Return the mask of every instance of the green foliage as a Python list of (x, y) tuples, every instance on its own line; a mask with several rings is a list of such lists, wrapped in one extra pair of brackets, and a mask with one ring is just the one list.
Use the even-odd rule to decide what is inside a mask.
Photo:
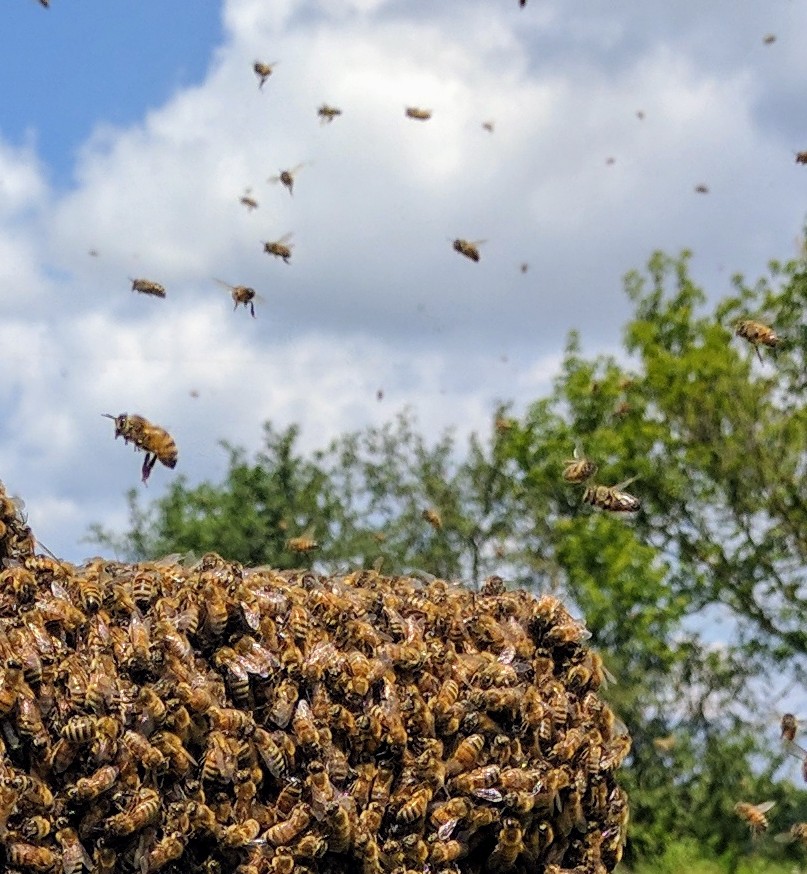
[[(807, 815), (804, 792), (773, 778), (782, 761), (763, 719), (771, 714), (756, 690), (771, 671), (778, 680), (803, 677), (807, 648), (805, 568), (807, 564), (807, 332), (804, 325), (807, 279), (804, 263), (771, 264), (770, 277), (750, 288), (736, 276), (735, 293), (708, 312), (706, 295), (689, 276), (689, 252), (676, 258), (654, 253), (646, 272), (627, 275), (625, 288), (636, 310), (624, 333), (629, 365), (611, 356), (583, 357), (578, 336), (572, 332), (553, 391), (516, 419), (506, 405), (497, 410), (490, 436), (473, 435), (464, 449), (449, 432), (427, 442), (408, 413), (385, 425), (342, 436), (307, 459), (296, 450), (297, 428), (279, 432), (267, 424), (264, 450), (253, 460), (230, 446), (226, 479), (191, 488), (180, 477), (163, 499), (144, 511), (130, 494), (131, 528), (121, 539), (95, 528), (95, 537), (135, 559), (172, 552), (214, 550), (246, 564), (285, 567), (314, 563), (325, 572), (382, 563), (384, 572), (419, 571), (477, 583), (494, 571), (518, 585), (554, 593), (576, 606), (618, 682), (604, 692), (631, 732), (634, 746), (623, 778), (632, 802), (632, 829), (625, 862), (654, 859), (655, 870), (742, 870), (750, 847), (746, 828), (732, 810), (736, 801), (776, 800), (780, 831)], [(576, 444), (599, 465), (596, 482), (610, 487), (637, 476), (631, 489), (643, 502), (636, 519), (604, 514), (581, 502), (584, 485), (569, 485), (560, 475)], [(736, 321), (751, 317), (775, 326), (782, 339), (777, 349), (756, 351), (733, 333)], [(313, 558), (288, 552), (287, 539), (310, 528), (321, 545)], [(752, 849), (769, 858), (787, 852), (769, 842)], [(687, 837), (713, 862), (694, 863)], [(423, 519), (423, 510), (435, 510), (443, 521), (439, 529)]]

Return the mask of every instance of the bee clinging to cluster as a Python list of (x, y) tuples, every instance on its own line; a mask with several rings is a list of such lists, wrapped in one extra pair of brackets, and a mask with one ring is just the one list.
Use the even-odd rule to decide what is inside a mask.
[(177, 447), (173, 438), (165, 429), (150, 422), (144, 417), (136, 414), (123, 413), (117, 416), (110, 414), (101, 414), (115, 422), (115, 438), (122, 436), (125, 443), (133, 443), (136, 450), (143, 450), (145, 454), (142, 470), (142, 482), (146, 483), (157, 461), (172, 469), (176, 466), (178, 455)]

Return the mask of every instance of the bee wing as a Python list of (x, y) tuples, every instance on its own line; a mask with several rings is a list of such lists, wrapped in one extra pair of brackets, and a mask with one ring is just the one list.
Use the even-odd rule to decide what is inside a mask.
[[(236, 286), (231, 285), (227, 283), (220, 279), (214, 277), (213, 280), (231, 292)], [(102, 415), (108, 415), (107, 413)]]
[(270, 183), (275, 184), (281, 181), (281, 178), (279, 174), (268, 177), (267, 181)]
[(475, 796), (493, 803), (498, 803), (502, 801), (504, 796), (502, 795), (501, 791), (495, 788), (479, 788), (472, 791)]
[(294, 176), (299, 170), (311, 163), (312, 162), (302, 162), (297, 165), (291, 169), (287, 171), (290, 175)]
[(470, 245), (477, 247), (486, 243), (488, 239), (482, 239), (478, 240), (470, 241)]
[(795, 836), (790, 832), (785, 832), (775, 835), (773, 838), (774, 841), (778, 843), (785, 844), (791, 843), (795, 840)]
[(287, 244), (289, 240), (293, 237), (293, 232), (288, 232), (274, 242), (281, 244)]
[(777, 801), (767, 801), (753, 806), (758, 813), (764, 814), (771, 810), (775, 805)]
[(640, 475), (636, 475), (621, 483), (614, 487), (614, 490), (618, 492), (622, 490), (636, 481), (640, 478)]

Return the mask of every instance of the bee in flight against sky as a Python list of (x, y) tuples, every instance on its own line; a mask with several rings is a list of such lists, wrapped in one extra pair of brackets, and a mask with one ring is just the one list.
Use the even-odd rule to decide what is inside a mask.
[(523, 274), (527, 273), (529, 269), (529, 265), (528, 262), (522, 262), (520, 265), (520, 272)]
[(412, 119), (419, 120), (429, 120), (432, 116), (432, 112), (433, 111), (416, 107), (405, 107), (405, 116)]
[(239, 201), (242, 205), (246, 206), (249, 211), (256, 209), (259, 205), (256, 199), (251, 196), (251, 189), (247, 188), (245, 191), (244, 195), (240, 197)]
[(478, 247), (485, 242), (485, 240), (469, 241), (457, 237), (452, 243), (454, 250), (477, 263), (480, 259)]
[(292, 233), (287, 233), (277, 240), (263, 243), (264, 253), (272, 255), (283, 259), (284, 263), (289, 264), (292, 253), (293, 244), (288, 243), (292, 236)]
[(273, 62), (268, 64), (258, 61), (256, 61), (253, 66), (253, 70), (259, 79), (259, 88), (262, 88), (265, 82), (273, 72), (274, 68), (278, 62)]
[(742, 320), (735, 325), (735, 333), (739, 336), (745, 339), (754, 346), (758, 357), (762, 364), (762, 358), (759, 349), (759, 344), (765, 345), (771, 348), (775, 348), (779, 342), (779, 338), (773, 329), (769, 326), (763, 323), (751, 320)]
[(132, 291), (136, 291), (143, 294), (164, 298), (166, 294), (165, 288), (159, 283), (146, 279), (133, 279), (130, 277), (132, 284)]
[(264, 300), (250, 287), (238, 285), (234, 286), (229, 284), (219, 279), (215, 279), (216, 282), (228, 289), (234, 302), (234, 311), (240, 303), (250, 310), (252, 317), (255, 318), (255, 313), (254, 302)]
[(797, 152), (795, 157), (796, 163), (807, 164), (807, 151), (801, 151)]
[(769, 825), (767, 817), (764, 815), (775, 805), (776, 801), (769, 801), (755, 805), (745, 802), (739, 802), (733, 807), (736, 814), (746, 821), (750, 828), (752, 836), (756, 838), (760, 834), (768, 829)]
[(153, 424), (140, 415), (123, 413), (117, 416), (109, 414), (101, 414), (115, 422), (115, 438), (122, 436), (125, 443), (133, 443), (137, 449), (143, 449), (146, 454), (142, 468), (142, 480), (145, 484), (153, 468), (158, 460), (166, 466), (173, 469), (177, 463), (178, 452), (176, 444), (173, 438), (165, 429)]
[(776, 40), (776, 34), (768, 33), (763, 38), (763, 44), (768, 45), (773, 44)]
[(563, 473), (563, 477), (567, 482), (579, 484), (591, 478), (597, 472), (597, 465), (593, 462), (582, 455), (576, 444), (573, 454), (573, 458), (564, 461), (565, 467)]
[(327, 104), (324, 104), (319, 107), (317, 115), (321, 118), (321, 123), (324, 124), (332, 122), (334, 118), (342, 114), (342, 110)]
[(494, 132), (494, 120), (488, 120), (481, 123), (482, 128), (490, 133)]
[(281, 170), (278, 175), (269, 177), (268, 181), (273, 184), (279, 182), (288, 188), (289, 192), (293, 195), (293, 188), (295, 176), (301, 168), (305, 166), (305, 162), (297, 165), (293, 168), (289, 170)]
[(707, 185), (703, 184), (697, 184), (694, 189), (696, 193), (705, 194), (709, 193), (709, 189)]
[(639, 477), (632, 478), (616, 486), (593, 485), (586, 488), (583, 497), (583, 502), (603, 510), (616, 513), (635, 513), (640, 509), (641, 503), (639, 499), (622, 490)]

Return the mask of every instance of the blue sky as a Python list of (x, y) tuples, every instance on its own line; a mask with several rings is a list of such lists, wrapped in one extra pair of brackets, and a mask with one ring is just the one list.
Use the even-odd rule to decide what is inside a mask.
[[(621, 284), (625, 271), (643, 266), (654, 249), (694, 251), (693, 272), (713, 300), (730, 291), (733, 271), (759, 276), (770, 257), (790, 258), (806, 215), (807, 169), (794, 164), (794, 151), (807, 148), (802, 102), (807, 72), (807, 9), (792, 0), (763, 4), (654, 0), (529, 0), (524, 10), (513, 0), (295, 0), (52, 0), (48, 11), (33, 0), (4, 0), (0, 107), (0, 478), (26, 501), (32, 526), (46, 545), (69, 560), (80, 560), (95, 548), (81, 541), (93, 521), (120, 528), (126, 523), (125, 490), (139, 485), (139, 462), (100, 413), (138, 412), (169, 429), (180, 447), (176, 471), (157, 467), (145, 495), (156, 498), (180, 472), (193, 483), (220, 476), (226, 463), (218, 439), (256, 451), (264, 422), (301, 425), (303, 445), (316, 449), (341, 432), (381, 423), (408, 405), (431, 437), (446, 427), (486, 432), (496, 402), (511, 399), (517, 412), (547, 390), (558, 367), (568, 330), (579, 328), (586, 352), (617, 353), (628, 308)], [(264, 296), (253, 321), (211, 279), (254, 286)], [(294, 248), (289, 266), (262, 253), (263, 243), (292, 231)], [(133, 294), (129, 278), (143, 276), (167, 286), (165, 301)], [(486, 239), (478, 265), (452, 251), (453, 238)], [(266, 179), (304, 161), (292, 196)], [(261, 91), (251, 67), (257, 59), (280, 62)], [(331, 125), (321, 126), (315, 111), (325, 101), (345, 111)], [(434, 110), (425, 124), (404, 118), (407, 104)], [(251, 214), (238, 201), (248, 188), (260, 204)]]
[(112, 5), (94, 0), (54, 0), (47, 10), (34, 0), (6, 0), (3, 11), (3, 50), (0, 54), (0, 131), (6, 141), (20, 145), (32, 137), (39, 155), (47, 166), (51, 183), (61, 188), (71, 185), (74, 157), (99, 121), (120, 127), (138, 122), (148, 109), (162, 105), (176, 90), (202, 82), (213, 51), (222, 38), (221, 4), (212, 0), (128, 0)]

